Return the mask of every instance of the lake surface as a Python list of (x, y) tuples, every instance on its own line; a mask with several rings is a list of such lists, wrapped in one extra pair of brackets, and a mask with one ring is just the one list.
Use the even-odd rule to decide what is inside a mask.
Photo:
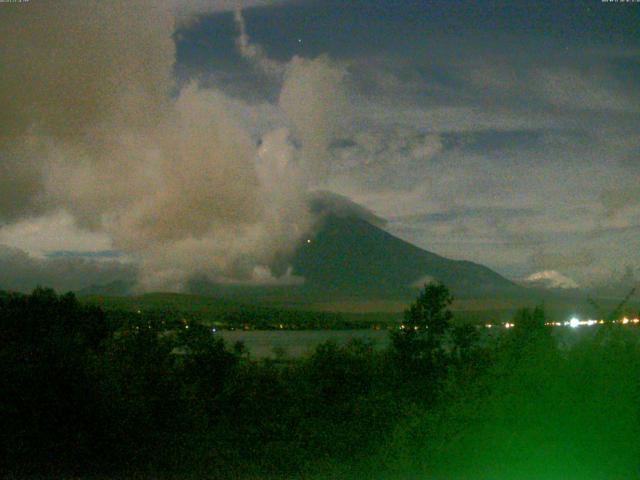
[(358, 339), (373, 343), (374, 348), (384, 348), (389, 342), (389, 332), (385, 330), (360, 329), (358, 330), (291, 330), (247, 331), (237, 330), (231, 331), (225, 330), (215, 333), (225, 340), (230, 348), (236, 341), (242, 341), (252, 357), (256, 358), (275, 358), (279, 356), (298, 357), (310, 354), (320, 344), (331, 340), (342, 346), (352, 339)]
[[(358, 339), (372, 343), (375, 349), (382, 349), (390, 343), (390, 330), (356, 329), (358, 330), (252, 330), (248, 331), (238, 330), (231, 331), (223, 330), (215, 333), (224, 339), (230, 348), (236, 341), (242, 341), (253, 359), (254, 358), (301, 357), (310, 354), (319, 344), (331, 340), (342, 346), (352, 339)], [(603, 327), (597, 326), (574, 328), (565, 327), (553, 327), (553, 334), (560, 349), (572, 348), (574, 344), (580, 340), (594, 336)], [(487, 341), (495, 340), (501, 334), (507, 331), (503, 328), (482, 329), (482, 337)], [(636, 339), (640, 344), (640, 328), (633, 326), (624, 329), (636, 335)]]

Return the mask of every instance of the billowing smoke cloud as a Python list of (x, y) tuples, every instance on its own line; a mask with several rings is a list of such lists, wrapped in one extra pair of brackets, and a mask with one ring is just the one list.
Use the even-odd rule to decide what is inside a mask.
[(2, 55), (3, 68), (0, 87), (0, 121), (3, 126), (0, 136), (2, 158), (0, 214), (4, 219), (41, 211), (51, 206), (50, 200), (46, 195), (48, 167), (53, 148), (68, 151), (76, 163), (81, 163), (84, 156), (90, 155), (97, 163), (103, 163), (111, 156), (105, 147), (126, 132), (146, 132), (166, 109), (175, 47), (166, 32), (171, 30), (171, 19), (165, 6), (150, 10), (144, 3), (67, 1), (59, 2), (46, 1), (3, 7), (1, 23)]
[(316, 185), (326, 178), (328, 172), (327, 159), (331, 142), (337, 133), (347, 124), (348, 100), (343, 87), (346, 71), (324, 55), (314, 59), (306, 59), (295, 55), (287, 65), (269, 58), (260, 45), (252, 43), (247, 32), (245, 20), (239, 3), (233, 15), (238, 31), (236, 42), (241, 55), (265, 74), (283, 80), (279, 101), (279, 106), (288, 119), (294, 136), (302, 146), (303, 167)]
[(287, 66), (279, 100), (279, 105), (292, 123), (293, 134), (301, 142), (304, 167), (318, 184), (326, 178), (328, 171), (326, 159), (332, 141), (340, 130), (348, 123), (345, 118), (348, 104), (347, 97), (342, 87), (346, 73), (344, 69), (333, 64), (326, 55), (310, 60), (295, 56)]
[[(179, 288), (195, 273), (212, 279), (247, 278), (272, 278), (264, 271), (276, 255), (291, 250), (313, 222), (305, 197), (326, 154), (335, 122), (331, 105), (344, 73), (324, 57), (314, 60), (295, 59), (286, 67), (280, 104), (299, 146), (294, 148), (286, 128), (278, 128), (258, 141), (232, 112), (234, 101), (219, 92), (188, 85), (172, 99), (175, 48), (172, 38), (176, 21), (174, 1), (130, 1), (43, 0), (3, 8), (0, 35), (2, 71), (0, 89), (0, 224), (62, 209), (72, 215), (79, 227), (110, 235), (114, 248), (128, 253), (139, 262), (142, 288)], [(240, 13), (240, 48), (245, 54), (250, 45)], [(185, 16), (189, 2), (183, 2), (179, 14)], [(193, 2), (201, 12), (203, 2)], [(213, 11), (221, 6), (212, 2)]]

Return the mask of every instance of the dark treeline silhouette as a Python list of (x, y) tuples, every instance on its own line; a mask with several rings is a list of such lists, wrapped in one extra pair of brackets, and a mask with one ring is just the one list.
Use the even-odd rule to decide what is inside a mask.
[[(541, 461), (537, 470), (526, 462), (570, 443), (572, 456), (590, 454), (589, 461), (602, 459), (603, 452), (617, 451), (618, 473), (633, 464), (638, 447), (619, 445), (637, 433), (638, 374), (640, 370), (638, 347), (623, 330), (607, 329), (606, 336), (596, 334), (569, 350), (560, 348), (545, 323), (543, 309), (519, 311), (515, 327), (488, 341), (478, 327), (452, 325), (450, 292), (441, 284), (428, 284), (405, 313), (403, 328), (394, 331), (389, 349), (380, 351), (363, 341), (353, 341), (343, 346), (330, 342), (320, 345), (311, 356), (287, 361), (253, 360), (240, 347), (230, 348), (201, 323), (131, 312), (108, 316), (99, 307), (83, 305), (72, 294), (58, 295), (50, 289), (39, 288), (29, 295), (0, 293), (0, 364), (1, 468), (21, 478), (31, 474), (186, 476), (196, 478), (307, 478), (312, 474), (357, 478), (398, 474), (434, 474), (441, 478), (491, 478), (525, 470), (539, 474), (554, 461)], [(608, 409), (618, 432), (608, 435), (598, 430), (605, 419), (595, 405)], [(592, 413), (590, 428), (581, 431), (580, 419)], [(588, 446), (599, 434), (601, 438), (595, 457)], [(510, 458), (496, 462), (496, 447)], [(561, 428), (574, 431), (570, 437), (563, 438)]]

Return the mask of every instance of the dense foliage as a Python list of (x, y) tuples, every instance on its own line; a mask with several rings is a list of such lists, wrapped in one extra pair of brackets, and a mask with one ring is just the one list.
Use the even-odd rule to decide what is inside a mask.
[[(173, 476), (196, 478), (298, 478), (316, 474), (323, 478), (364, 478), (432, 474), (439, 478), (538, 478), (558, 472), (571, 476), (558, 450), (572, 456), (571, 465), (580, 460), (580, 478), (631, 478), (624, 473), (637, 468), (638, 449), (631, 441), (639, 431), (637, 409), (640, 354), (636, 336), (623, 329), (602, 329), (569, 345), (552, 337), (541, 309), (518, 312), (516, 328), (489, 339), (472, 326), (454, 327), (448, 307), (452, 299), (444, 285), (428, 284), (405, 314), (404, 328), (393, 335), (390, 348), (381, 352), (363, 341), (353, 341), (347, 345), (321, 344), (310, 357), (287, 360), (250, 360), (239, 347), (230, 348), (208, 328), (194, 322), (132, 312), (106, 316), (100, 308), (80, 304), (72, 294), (59, 296), (49, 289), (37, 289), (30, 295), (0, 294), (0, 418), (2, 423), (0, 467), (22, 477), (28, 474), (68, 474)], [(615, 466), (599, 465), (608, 454), (615, 458)]]

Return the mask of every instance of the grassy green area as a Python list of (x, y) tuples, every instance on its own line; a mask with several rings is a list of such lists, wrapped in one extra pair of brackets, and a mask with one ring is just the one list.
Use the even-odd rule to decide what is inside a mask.
[(640, 391), (640, 354), (637, 331), (614, 327), (609, 330), (583, 337), (569, 351), (560, 351), (552, 345), (532, 343), (526, 345), (521, 356), (506, 351), (500, 352), (486, 374), (467, 384), (452, 384), (439, 409), (428, 412), (417, 412), (398, 426), (390, 443), (388, 459), (405, 476), (410, 472), (423, 478), (470, 479), (486, 480), (501, 479), (529, 480), (546, 479), (636, 479), (640, 469), (640, 448), (636, 440), (640, 427), (640, 409), (638, 402)]

